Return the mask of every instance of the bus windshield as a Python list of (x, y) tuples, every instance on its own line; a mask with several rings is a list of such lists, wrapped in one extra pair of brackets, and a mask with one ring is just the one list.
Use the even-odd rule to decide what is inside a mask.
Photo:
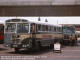
[(16, 24), (14, 23), (8, 23), (10, 24), (6, 24), (6, 32), (15, 32), (16, 28)]
[(7, 25), (6, 32), (10, 32), (23, 33), (28, 33), (29, 31), (29, 24), (25, 23), (10, 23), (8, 24)]
[(20, 23), (18, 24), (17, 25), (17, 33), (28, 33), (29, 31), (29, 24), (25, 23)]

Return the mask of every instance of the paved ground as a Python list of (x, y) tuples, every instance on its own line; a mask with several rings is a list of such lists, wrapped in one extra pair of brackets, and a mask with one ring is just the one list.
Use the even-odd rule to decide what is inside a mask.
[(2, 43), (0, 46), (0, 57), (1, 55), (0, 60), (10, 60), (8, 59), (12, 60), (10, 59), (17, 60), (80, 60), (80, 46), (72, 46), (74, 47), (70, 46), (67, 46), (63, 48), (62, 49), (62, 53), (53, 53), (53, 50), (51, 49), (45, 48), (40, 51), (35, 52), (37, 51), (27, 51), (23, 50), (19, 53), (15, 53), (13, 49), (3, 47)]

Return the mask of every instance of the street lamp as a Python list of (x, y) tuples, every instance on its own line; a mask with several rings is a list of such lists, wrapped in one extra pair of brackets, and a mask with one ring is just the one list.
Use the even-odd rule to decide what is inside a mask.
[(45, 18), (45, 22), (48, 22), (47, 18), (46, 20)]
[(38, 21), (41, 21), (40, 17), (39, 16)]

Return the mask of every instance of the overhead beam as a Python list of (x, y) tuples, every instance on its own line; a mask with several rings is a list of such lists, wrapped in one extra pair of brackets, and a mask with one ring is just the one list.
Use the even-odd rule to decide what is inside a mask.
[(48, 5), (46, 6), (0, 6), (0, 16), (80, 16), (80, 5), (64, 5), (66, 6), (62, 5), (61, 6), (59, 5), (54, 6)]

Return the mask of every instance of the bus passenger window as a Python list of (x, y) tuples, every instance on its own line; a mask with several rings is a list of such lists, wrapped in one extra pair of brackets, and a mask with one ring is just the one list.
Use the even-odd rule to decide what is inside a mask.
[(48, 26), (48, 31), (49, 33), (50, 26)]
[(54, 32), (54, 27), (52, 27), (52, 31)]
[(38, 31), (41, 31), (41, 27), (42, 28), (40, 24), (38, 26)]
[(51, 32), (53, 32), (53, 26), (51, 26)]
[(45, 31), (45, 25), (42, 25), (42, 31)]
[(51, 31), (51, 25), (50, 27), (50, 33)]
[(54, 32), (56, 32), (56, 27), (54, 27)]
[(59, 32), (62, 32), (62, 28), (60, 26), (59, 28)]
[(46, 31), (48, 31), (48, 26), (46, 24)]
[(50, 33), (50, 26), (48, 26), (48, 30)]
[(59, 32), (59, 27), (57, 27), (56, 31)]

